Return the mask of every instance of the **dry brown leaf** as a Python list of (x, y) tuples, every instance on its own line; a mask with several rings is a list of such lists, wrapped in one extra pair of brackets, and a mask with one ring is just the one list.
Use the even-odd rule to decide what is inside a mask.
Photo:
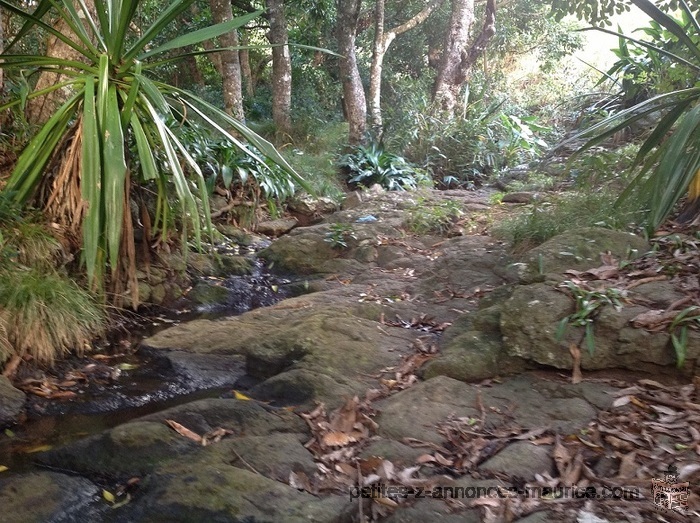
[(571, 455), (564, 445), (561, 442), (560, 436), (557, 434), (555, 438), (553, 453), (553, 457), (558, 471), (560, 475), (563, 475), (570, 464), (572, 459)]
[(617, 408), (624, 406), (630, 403), (631, 397), (632, 396), (627, 395), (616, 399), (612, 404), (612, 407)]
[(618, 276), (620, 272), (618, 267), (613, 265), (603, 265), (603, 266), (593, 269), (588, 270), (583, 273), (585, 275), (589, 275), (597, 279), (601, 280), (605, 280), (614, 278)]
[(453, 460), (448, 459), (446, 458), (441, 454), (436, 452), (434, 455), (435, 459), (436, 462), (443, 466), (450, 466), (453, 464)]
[(416, 463), (423, 464), (428, 463), (432, 463), (436, 462), (436, 461), (435, 457), (430, 454), (423, 454), (416, 459)]
[(357, 414), (359, 403), (359, 399), (356, 395), (354, 398), (347, 400), (343, 406), (331, 413), (329, 423), (329, 428), (334, 431), (347, 432), (351, 431), (357, 420)]
[(202, 437), (186, 427), (175, 421), (174, 420), (166, 419), (165, 422), (168, 425), (174, 430), (181, 435), (199, 444), (202, 444)]
[(387, 507), (394, 508), (398, 507), (398, 503), (397, 503), (391, 499), (386, 497), (376, 497), (372, 499), (378, 503)]
[(383, 458), (376, 456), (371, 456), (371, 457), (364, 459), (359, 460), (359, 464), (362, 475), (367, 475), (375, 471), (379, 465), (383, 462)]
[(321, 444), (326, 447), (343, 447), (349, 445), (357, 440), (344, 432), (334, 431), (326, 433), (322, 436), (321, 440)]

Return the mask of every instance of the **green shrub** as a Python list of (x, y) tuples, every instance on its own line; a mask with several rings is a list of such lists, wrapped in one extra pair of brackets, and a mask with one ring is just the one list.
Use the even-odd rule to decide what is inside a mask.
[(375, 143), (365, 146), (361, 145), (354, 148), (351, 152), (340, 157), (338, 164), (347, 174), (347, 181), (350, 187), (362, 186), (367, 187), (378, 184), (388, 190), (398, 190), (415, 189), (420, 185), (429, 184), (429, 178), (424, 172), (400, 156), (385, 151), (382, 145)]

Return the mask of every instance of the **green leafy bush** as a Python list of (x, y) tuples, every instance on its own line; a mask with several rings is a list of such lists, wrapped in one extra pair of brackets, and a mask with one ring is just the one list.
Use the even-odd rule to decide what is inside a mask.
[(362, 186), (367, 187), (378, 184), (388, 190), (398, 190), (415, 189), (420, 185), (429, 184), (429, 178), (425, 173), (402, 157), (385, 151), (383, 147), (375, 142), (365, 146), (356, 146), (351, 152), (340, 157), (338, 164), (345, 172), (348, 185), (352, 187)]

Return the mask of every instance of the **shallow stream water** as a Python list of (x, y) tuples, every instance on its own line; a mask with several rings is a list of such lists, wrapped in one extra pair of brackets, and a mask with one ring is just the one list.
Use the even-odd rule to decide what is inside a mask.
[(21, 472), (33, 468), (33, 454), (92, 435), (139, 417), (195, 400), (230, 395), (234, 387), (244, 390), (247, 382), (243, 365), (230, 371), (230, 383), (226, 386), (218, 386), (183, 375), (165, 358), (156, 353), (138, 348), (141, 340), (171, 325), (200, 318), (220, 319), (276, 303), (294, 294), (290, 280), (271, 275), (259, 260), (255, 258), (253, 274), (223, 278), (200, 278), (200, 282), (214, 283), (228, 290), (225, 300), (216, 303), (197, 305), (185, 299), (175, 304), (173, 309), (155, 311), (134, 321), (129, 321), (110, 338), (109, 343), (83, 358), (74, 357), (62, 363), (59, 372), (83, 375), (94, 372), (87, 385), (77, 388), (73, 397), (62, 400), (43, 398), (29, 394), (25, 419), (15, 426), (0, 432), (0, 466), (5, 466), (12, 472)]

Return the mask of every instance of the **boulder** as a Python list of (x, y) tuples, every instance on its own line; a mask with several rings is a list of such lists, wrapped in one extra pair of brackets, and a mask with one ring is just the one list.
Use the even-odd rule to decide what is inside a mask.
[(524, 266), (520, 273), (521, 280), (524, 284), (543, 279), (547, 274), (558, 280), (566, 279), (563, 273), (567, 270), (584, 270), (598, 267), (602, 265), (600, 254), (608, 253), (621, 260), (634, 259), (649, 251), (651, 247), (647, 241), (634, 234), (602, 228), (590, 227), (570, 231), (552, 238), (541, 245), (527, 252), (520, 261)]
[(14, 423), (23, 410), (26, 398), (25, 394), (21, 391), (13, 387), (10, 381), (7, 377), (0, 375), (0, 427)]
[(295, 217), (290, 219), (279, 219), (261, 222), (256, 225), (256, 233), (267, 235), (267, 236), (278, 237), (288, 233), (298, 225), (298, 221)]

